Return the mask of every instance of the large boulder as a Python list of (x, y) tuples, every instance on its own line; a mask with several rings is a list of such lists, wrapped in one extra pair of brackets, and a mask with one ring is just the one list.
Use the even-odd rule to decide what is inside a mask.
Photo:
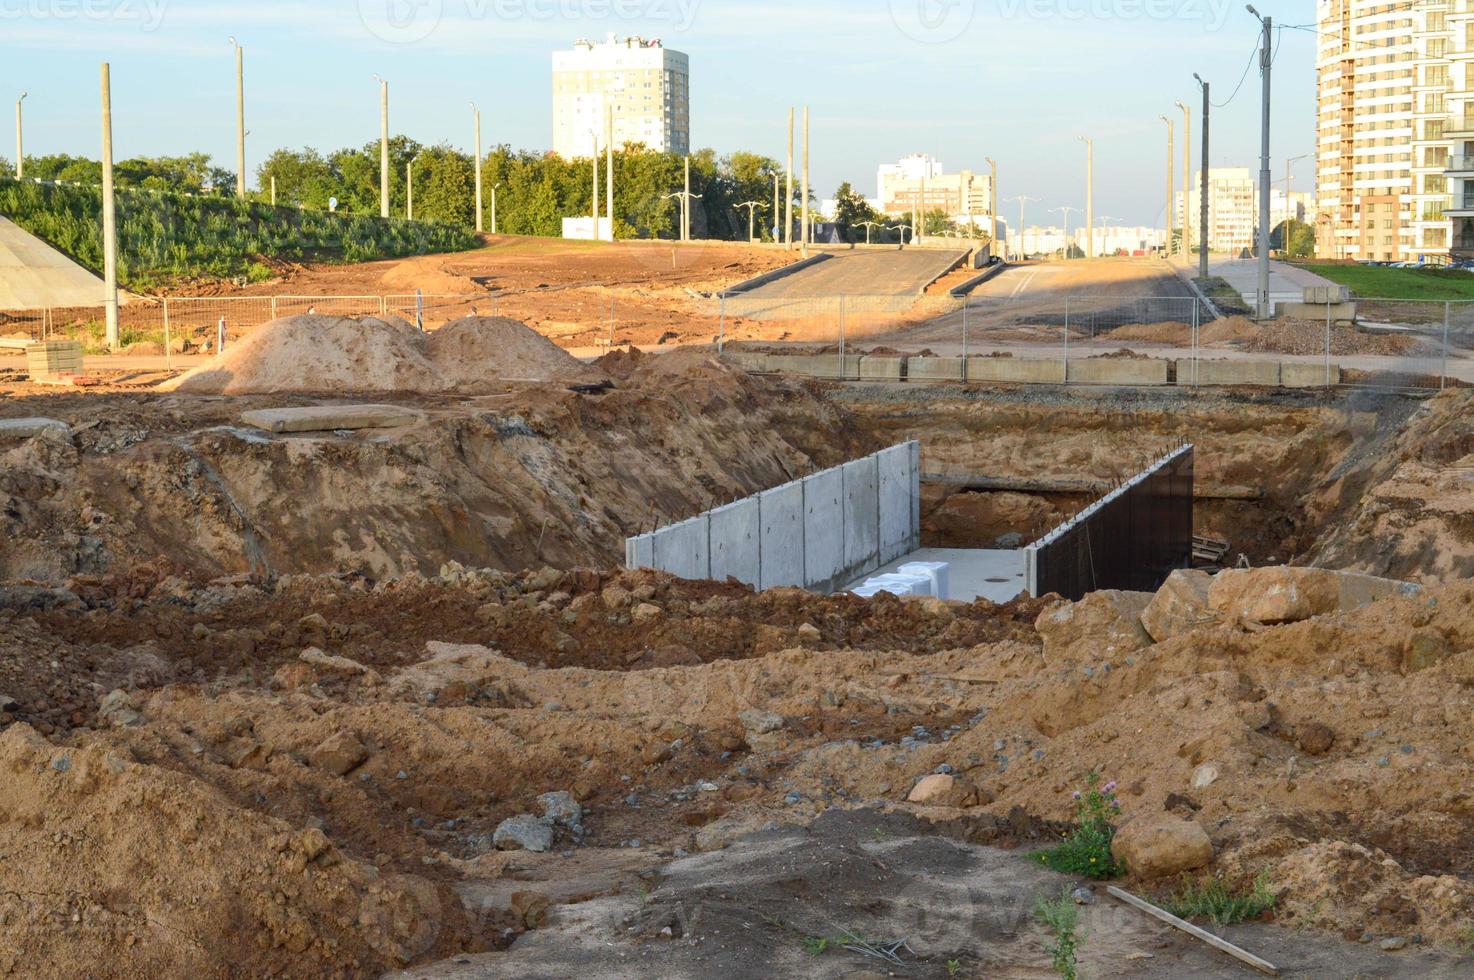
[(966, 778), (947, 774), (932, 774), (918, 781), (907, 797), (908, 802), (931, 806), (952, 807), (966, 807), (982, 805), (991, 802), (991, 797)]
[(1152, 599), (1140, 617), (1142, 625), (1154, 641), (1161, 643), (1177, 636), (1220, 623), (1220, 616), (1209, 607), (1209, 591), (1214, 577), (1205, 571), (1191, 569), (1174, 570)]
[(1356, 573), (1314, 568), (1276, 566), (1263, 568), (1223, 571), (1215, 577), (1208, 591), (1209, 609), (1227, 621), (1252, 625), (1275, 625), (1297, 622), (1340, 611), (1350, 611), (1384, 598), (1403, 597), (1416, 594), (1420, 587), (1412, 584)]
[(1130, 873), (1142, 879), (1166, 877), (1206, 866), (1213, 859), (1213, 848), (1207, 834), (1197, 823), (1166, 813), (1136, 817), (1128, 822), (1115, 834), (1111, 849), (1113, 857), (1125, 864)]
[(1093, 593), (1078, 602), (1061, 604), (1048, 609), (1037, 618), (1035, 627), (1044, 642), (1044, 654), (1047, 661), (1107, 661), (1152, 645), (1152, 638), (1141, 623), (1141, 615), (1154, 597), (1151, 593), (1108, 590)]

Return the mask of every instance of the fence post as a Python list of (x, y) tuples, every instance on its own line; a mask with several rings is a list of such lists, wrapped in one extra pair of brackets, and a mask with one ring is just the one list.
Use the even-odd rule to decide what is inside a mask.
[(226, 318), (223, 316), (219, 318), (217, 329), (217, 347), (216, 356), (222, 356), (225, 343), (226, 325)]
[(169, 307), (169, 301), (166, 296), (162, 301), (163, 319), (163, 324), (165, 343), (164, 345), (165, 349), (166, 369), (172, 369), (171, 354), (171, 329)]
[(1201, 304), (1194, 298), (1192, 304), (1193, 310), (1191, 330), (1191, 347), (1192, 385), (1195, 389), (1199, 382), (1199, 339), (1201, 319)]
[[(418, 287), (415, 294), (416, 300), (416, 325), (421, 333), (425, 333), (423, 313), (424, 315), (424, 303), (422, 290)], [(381, 305), (387, 302), (381, 297)]]
[(968, 351), (968, 297), (964, 295), (962, 310), (962, 356), (964, 380), (966, 380), (966, 370)]
[(845, 366), (845, 298), (842, 293), (838, 299), (839, 359), (838, 380), (844, 380), (846, 375)]
[(277, 298), (273, 295), (270, 299), (270, 319), (274, 320), (277, 319)]
[(725, 329), (725, 292), (718, 295), (719, 303), (719, 320), (718, 355), (722, 354), (724, 349)]
[(1065, 378), (1064, 383), (1068, 386), (1069, 349), (1070, 329), (1070, 315), (1069, 298), (1067, 295), (1064, 300), (1064, 356)]
[(1440, 391), (1447, 386), (1449, 341), (1451, 313), (1451, 302), (1445, 302), (1445, 313), (1442, 348), (1442, 358), (1440, 382)]

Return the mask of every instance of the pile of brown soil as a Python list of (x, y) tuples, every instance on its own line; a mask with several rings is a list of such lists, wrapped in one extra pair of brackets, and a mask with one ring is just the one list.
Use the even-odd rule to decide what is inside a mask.
[(256, 331), (208, 365), (199, 367), (160, 388), (200, 394), (237, 394), (291, 392), (407, 392), (426, 393), (472, 389), (487, 382), (510, 380), (591, 382), (603, 377), (519, 322), (497, 317), (465, 317), (427, 336), (399, 317), (357, 319), (314, 315), (301, 315), (278, 319)]

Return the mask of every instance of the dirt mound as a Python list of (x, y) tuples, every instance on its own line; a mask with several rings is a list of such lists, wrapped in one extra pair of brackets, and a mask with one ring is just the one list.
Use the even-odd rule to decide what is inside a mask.
[(538, 334), (515, 321), (492, 317), (465, 317), (427, 336), (399, 317), (357, 319), (316, 315), (302, 315), (277, 319), (252, 333), (210, 364), (198, 367), (160, 388), (198, 394), (400, 392), (428, 393), (471, 389), (484, 383), (505, 380), (590, 382), (599, 380), (603, 374), (588, 368)]
[(629, 378), (650, 357), (634, 346), (612, 350), (593, 361), (593, 366), (613, 377), (622, 380)]
[(590, 383), (605, 379), (604, 373), (581, 362), (546, 338), (517, 321), (502, 317), (477, 317), (471, 316), (452, 322), (428, 335), (423, 347), (435, 370), (452, 387), (461, 387), (488, 380), (550, 381)]
[(484, 292), (471, 278), (451, 272), (445, 266), (445, 258), (438, 256), (421, 256), (396, 262), (385, 270), (379, 278), (379, 288), (385, 292), (409, 295), (418, 290), (425, 296), (444, 295), (466, 295)]

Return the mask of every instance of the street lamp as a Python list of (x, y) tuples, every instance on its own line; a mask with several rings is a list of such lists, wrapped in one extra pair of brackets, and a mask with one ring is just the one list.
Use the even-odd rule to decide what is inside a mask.
[[(1199, 278), (1207, 278), (1209, 271), (1209, 208), (1208, 191), (1209, 179), (1211, 103), (1210, 96), (1210, 84), (1194, 73), (1194, 78), (1201, 90), (1203, 101), (1202, 134), (1202, 148), (1200, 158), (1200, 204), (1198, 244), (1199, 248)], [(1185, 211), (1187, 204), (1187, 196), (1185, 192)], [(1184, 221), (1190, 220), (1184, 213)]]
[(997, 207), (997, 191), (998, 169), (996, 159), (986, 156), (985, 161), (990, 165), (990, 183), (989, 187), (990, 195), (989, 209), (990, 215), (990, 253), (996, 243), (998, 222)]
[(1069, 224), (1069, 215), (1073, 212), (1079, 212), (1081, 208), (1070, 206), (1065, 206), (1055, 209), (1051, 209), (1049, 213), (1063, 213), (1064, 219), (1064, 230), (1063, 247), (1064, 257), (1067, 261), (1070, 257)]
[(237, 198), (245, 199), (246, 191), (245, 162), (245, 141), (246, 133), (244, 121), (243, 56), (243, 47), (239, 45), (235, 37), (231, 36), (228, 40), (235, 52), (237, 112)]
[(1101, 231), (1101, 238), (1102, 252), (1106, 251), (1106, 244), (1108, 239), (1105, 233), (1107, 223), (1116, 220), (1121, 220), (1118, 216), (1100, 215), (1096, 219)]
[(906, 243), (905, 232), (910, 231), (913, 233), (913, 244), (915, 240), (915, 226), (904, 223), (893, 227), (900, 233), (900, 243), (903, 248)]
[(753, 243), (755, 234), (755, 210), (757, 207), (764, 206), (761, 202), (751, 201), (739, 203), (733, 207), (738, 208), (745, 207), (749, 209), (749, 244)]
[(380, 216), (386, 219), (390, 216), (390, 193), (389, 160), (388, 81), (376, 73), (371, 77), (380, 82), (381, 122), (381, 135)]
[(1082, 135), (1079, 139), (1087, 146), (1087, 184), (1086, 207), (1087, 247), (1085, 251), (1085, 258), (1093, 257), (1094, 246), (1093, 241), (1093, 139)]
[(1192, 240), (1191, 225), (1188, 214), (1188, 202), (1191, 177), (1192, 148), (1191, 143), (1191, 108), (1179, 100), (1174, 103), (1182, 112), (1184, 117), (1183, 156), (1183, 180), (1182, 184), (1184, 199), (1182, 214), (1183, 227), (1182, 242), (1183, 255), (1190, 261), (1192, 250)]
[(1164, 259), (1172, 254), (1173, 235), (1174, 189), (1175, 155), (1174, 139), (1175, 127), (1174, 121), (1163, 115), (1158, 116), (1166, 124), (1168, 130), (1166, 200), (1164, 215), (1166, 230), (1164, 238)]
[(16, 102), (16, 180), (24, 179), (24, 159), (22, 125), (22, 104), (29, 92), (23, 91)]
[(474, 228), (479, 235), (483, 230), (483, 218), (481, 132), (481, 122), (479, 109), (473, 100), (469, 104), (473, 114), (474, 128)]
[(871, 233), (873, 228), (881, 227), (882, 223), (871, 220), (858, 223), (858, 226), (866, 228), (866, 242), (867, 246), (871, 244)]
[(1018, 231), (1018, 246), (1017, 257), (1022, 260), (1026, 255), (1023, 238), (1024, 230), (1024, 212), (1025, 204), (1029, 202), (1037, 202), (1041, 199), (1022, 195), (1008, 199), (1009, 203), (1017, 202), (1019, 204), (1020, 216)]
[(495, 236), (498, 232), (497, 201), (497, 189), (502, 186), (501, 182), (497, 182), (491, 186), (491, 233)]

